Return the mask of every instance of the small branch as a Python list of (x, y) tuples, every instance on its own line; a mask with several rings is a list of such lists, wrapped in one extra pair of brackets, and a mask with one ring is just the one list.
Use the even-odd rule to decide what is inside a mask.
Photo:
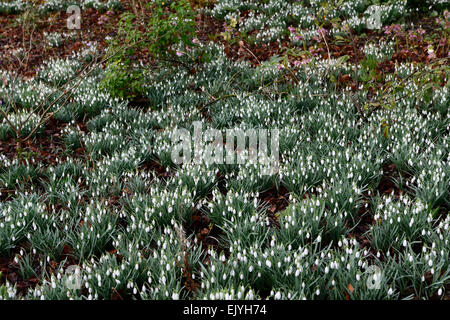
[(209, 106), (219, 101), (226, 99), (230, 97), (236, 97), (236, 95), (234, 94), (227, 94), (229, 95), (225, 95), (218, 98), (214, 98), (213, 96), (213, 100), (209, 102), (198, 108), (200, 111)]

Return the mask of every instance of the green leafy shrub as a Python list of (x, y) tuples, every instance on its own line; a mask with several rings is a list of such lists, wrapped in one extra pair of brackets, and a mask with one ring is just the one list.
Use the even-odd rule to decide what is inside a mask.
[(137, 70), (130, 70), (129, 66), (127, 66), (119, 61), (117, 61), (108, 66), (101, 84), (101, 87), (105, 89), (114, 97), (125, 99), (131, 99), (143, 93), (143, 77), (141, 73)]
[[(108, 64), (105, 78), (102, 83), (102, 87), (108, 91), (115, 97), (131, 99), (142, 94), (144, 81), (144, 72), (136, 67), (135, 58), (138, 53), (147, 50), (149, 57), (155, 60), (162, 59), (177, 59), (176, 45), (193, 45), (192, 40), (195, 34), (194, 12), (191, 7), (189, 2), (185, 0), (177, 1), (164, 1), (158, 0), (149, 2), (148, 7), (151, 11), (150, 18), (143, 14), (138, 15), (127, 12), (122, 15), (119, 23), (118, 34), (110, 43), (110, 53), (112, 57)], [(135, 27), (139, 24), (145, 25), (145, 31)]]

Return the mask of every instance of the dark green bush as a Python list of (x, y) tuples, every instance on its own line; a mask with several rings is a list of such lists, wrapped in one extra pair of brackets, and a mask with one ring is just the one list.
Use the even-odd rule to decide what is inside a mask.
[[(148, 7), (151, 11), (150, 17), (143, 15), (137, 15), (127, 12), (123, 14), (119, 23), (118, 34), (110, 43), (110, 53), (112, 57), (108, 63), (106, 74), (101, 86), (108, 91), (115, 97), (131, 99), (142, 94), (144, 81), (144, 72), (133, 65), (138, 52), (146, 50), (150, 59), (156, 61), (162, 58), (177, 59), (176, 52), (173, 48), (178, 45), (186, 45), (193, 46), (192, 40), (195, 34), (194, 12), (188, 0), (174, 1), (166, 1), (157, 0), (148, 3)], [(146, 26), (144, 32), (136, 27), (140, 22)]]

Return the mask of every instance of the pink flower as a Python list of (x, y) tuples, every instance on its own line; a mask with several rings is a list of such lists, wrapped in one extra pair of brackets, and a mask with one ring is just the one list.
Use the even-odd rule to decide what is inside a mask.
[(297, 67), (301, 65), (301, 62), (297, 60), (295, 60), (294, 62), (293, 60), (293, 65)]
[(227, 32), (231, 31), (231, 27), (230, 29), (226, 22), (223, 24), (224, 30), (226, 32)]
[(387, 26), (385, 28), (384, 34), (389, 35), (393, 33), (395, 33), (396, 36), (404, 36), (404, 32), (403, 34), (401, 25), (397, 24), (393, 24), (395, 25)]
[(100, 16), (97, 23), (101, 25), (102, 24), (103, 24), (108, 21), (108, 17), (104, 15), (103, 15), (101, 16)]
[(310, 62), (312, 60), (309, 58), (305, 58), (307, 59), (303, 59), (301, 62), (301, 64), (306, 64)]
[(300, 35), (296, 35), (294, 38), (294, 40), (299, 41), (303, 40), (303, 37)]
[(176, 51), (176, 55), (180, 57), (180, 56), (184, 55), (184, 53), (180, 51)]
[(414, 32), (410, 30), (409, 33), (409, 38), (412, 40), (418, 39), (418, 37)]
[(297, 30), (293, 27), (289, 26), (288, 29), (290, 33), (295, 33), (296, 31)]
[(450, 11), (446, 10), (445, 9), (444, 14), (445, 19), (449, 19), (450, 17)]
[(317, 30), (319, 35), (322, 36), (326, 36), (328, 32), (325, 28), (321, 27)]

